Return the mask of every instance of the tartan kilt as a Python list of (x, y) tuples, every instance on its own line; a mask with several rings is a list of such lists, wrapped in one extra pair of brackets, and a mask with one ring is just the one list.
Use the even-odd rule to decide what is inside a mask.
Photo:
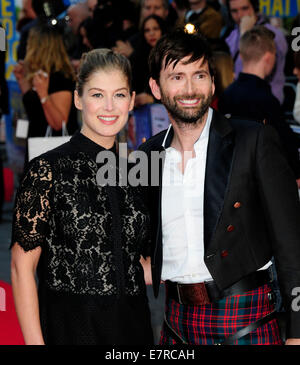
[[(169, 324), (176, 332), (181, 337), (189, 344), (194, 345), (212, 345), (217, 344), (244, 327), (260, 319), (274, 310), (274, 303), (272, 291), (269, 285), (266, 284), (254, 290), (242, 294), (224, 298), (217, 302), (206, 305), (183, 305), (168, 297), (168, 293), (166, 293), (166, 318)], [(283, 343), (280, 337), (279, 327), (276, 319), (273, 319), (255, 330), (249, 334), (235, 341), (233, 344), (238, 345), (282, 345)], [(161, 332), (160, 345), (175, 345), (176, 343), (170, 335), (164, 324)]]

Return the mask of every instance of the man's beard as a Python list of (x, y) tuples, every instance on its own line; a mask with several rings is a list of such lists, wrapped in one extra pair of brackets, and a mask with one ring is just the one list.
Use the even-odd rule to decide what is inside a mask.
[[(210, 105), (212, 101), (213, 96), (211, 91), (207, 97), (202, 94), (189, 95), (189, 96), (182, 95), (176, 96), (171, 100), (161, 89), (161, 101), (164, 105), (171, 116), (177, 124), (185, 124), (194, 125), (202, 123), (204, 115), (206, 114)], [(197, 99), (201, 99), (198, 105), (194, 107), (189, 107), (185, 108), (180, 106), (177, 101), (179, 99), (190, 100)]]

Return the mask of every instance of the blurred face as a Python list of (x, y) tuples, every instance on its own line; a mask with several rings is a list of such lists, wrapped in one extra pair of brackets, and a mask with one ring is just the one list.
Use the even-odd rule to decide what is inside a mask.
[(166, 68), (161, 70), (160, 77), (160, 86), (151, 78), (150, 85), (153, 93), (156, 98), (161, 100), (167, 109), (171, 117), (176, 123), (183, 124), (196, 124), (202, 121), (204, 116), (206, 116), (210, 105), (215, 88), (214, 83), (209, 71), (208, 62), (203, 62), (203, 58), (195, 62), (188, 64), (183, 64), (191, 57), (184, 57), (173, 69), (173, 64), (169, 64)]
[(154, 47), (159, 39), (161, 38), (162, 34), (161, 30), (159, 25), (155, 19), (150, 19), (145, 23), (144, 30), (144, 36), (147, 43), (152, 47)]
[(78, 30), (80, 23), (86, 18), (82, 15), (84, 14), (80, 12), (80, 8), (76, 7), (71, 7), (68, 11), (68, 18), (69, 16), (68, 24), (74, 34), (78, 34)]
[(299, 82), (300, 80), (300, 69), (298, 67), (294, 67), (293, 72), (293, 73), (298, 79)]
[(91, 50), (93, 48), (87, 36), (87, 34), (86, 29), (82, 26), (81, 28), (80, 26), (79, 32), (82, 38), (82, 42), (87, 48)]
[(97, 4), (97, 0), (87, 0), (87, 4), (89, 11), (91, 17), (93, 14), (93, 12)]
[(32, 0), (23, 0), (23, 11), (25, 15), (25, 17), (32, 19), (36, 18), (36, 14), (33, 9), (32, 6)]
[(161, 17), (161, 18), (166, 19), (166, 18), (168, 14), (168, 10), (164, 8), (162, 0), (145, 0), (144, 3), (144, 5), (142, 9), (142, 19), (144, 19), (148, 16), (154, 14)]
[(81, 98), (75, 90), (75, 106), (82, 111), (83, 126), (81, 132), (86, 136), (95, 142), (106, 148), (110, 148), (113, 144), (116, 136), (125, 125), (128, 118), (128, 112), (133, 109), (134, 101), (134, 94), (131, 96), (127, 79), (123, 73), (118, 69), (99, 71), (92, 74), (84, 86)]
[(242, 17), (247, 16), (251, 16), (255, 15), (254, 9), (250, 1), (251, 0), (230, 0), (229, 3), (230, 12), (233, 19), (235, 23), (239, 25), (242, 18)]
[(197, 10), (197, 9), (202, 7), (202, 6), (206, 5), (206, 0), (189, 0), (189, 3), (191, 10)]

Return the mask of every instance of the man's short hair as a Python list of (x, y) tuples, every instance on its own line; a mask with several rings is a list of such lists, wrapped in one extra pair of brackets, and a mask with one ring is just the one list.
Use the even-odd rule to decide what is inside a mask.
[[(169, 9), (169, 1), (167, 0), (161, 0), (162, 4), (165, 9)], [(141, 8), (143, 8), (146, 0), (141, 0)]]
[[(259, 0), (249, 0), (249, 1), (253, 8), (255, 13), (258, 13), (259, 11)], [(226, 5), (230, 13), (230, 1), (233, 1), (231, 0), (226, 0)]]
[(240, 54), (243, 62), (256, 62), (260, 60), (266, 52), (276, 53), (276, 48), (274, 40), (275, 34), (270, 30), (263, 26), (255, 26), (250, 30), (244, 33), (240, 40)]
[(160, 71), (168, 66), (168, 65), (173, 63), (173, 67), (175, 67), (177, 63), (185, 57), (191, 56), (186, 64), (192, 63), (201, 59), (208, 62), (209, 70), (211, 76), (214, 77), (214, 68), (211, 47), (205, 38), (199, 33), (190, 34), (181, 29), (177, 29), (171, 33), (167, 34), (160, 38), (156, 45), (152, 50), (149, 57), (149, 63), (150, 75), (155, 81), (159, 83)]

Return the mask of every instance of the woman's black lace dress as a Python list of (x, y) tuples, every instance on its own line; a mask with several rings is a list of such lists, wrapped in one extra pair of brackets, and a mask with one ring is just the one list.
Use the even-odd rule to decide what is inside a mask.
[(26, 251), (32, 250), (41, 245), (42, 252), (38, 267), (40, 314), (42, 329), (46, 344), (152, 344), (152, 333), (142, 265), (138, 261), (149, 243), (149, 218), (139, 188), (128, 186), (101, 186), (97, 184), (96, 177), (100, 165), (96, 163), (96, 156), (103, 148), (78, 132), (69, 142), (31, 161), (27, 172), (17, 193), (14, 216), (12, 244), (17, 243)]

